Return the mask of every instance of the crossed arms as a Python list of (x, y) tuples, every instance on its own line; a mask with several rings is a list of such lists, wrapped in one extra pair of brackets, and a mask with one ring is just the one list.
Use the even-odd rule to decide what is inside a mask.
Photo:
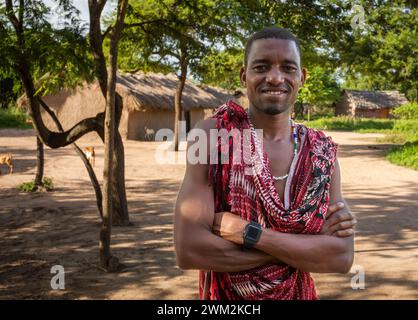
[[(337, 161), (331, 181), (330, 200), (331, 205), (327, 215), (327, 219), (320, 235), (308, 235), (283, 233), (269, 229), (263, 228), (261, 237), (254, 249), (242, 251), (242, 238), (244, 227), (248, 222), (238, 216), (228, 212), (215, 213), (213, 191), (207, 180), (208, 165), (202, 164), (187, 164), (185, 176), (175, 205), (174, 238), (177, 261), (178, 266), (183, 269), (192, 269), (209, 270), (221, 272), (231, 272), (242, 271), (273, 262), (282, 262), (304, 271), (317, 272), (347, 273), (350, 269), (353, 261), (354, 250), (353, 239), (353, 227), (357, 223), (345, 204), (344, 208), (338, 206), (337, 203), (345, 203), (341, 194), (340, 175), (340, 169)], [(213, 119), (201, 121), (197, 126), (207, 132), (214, 127)]]

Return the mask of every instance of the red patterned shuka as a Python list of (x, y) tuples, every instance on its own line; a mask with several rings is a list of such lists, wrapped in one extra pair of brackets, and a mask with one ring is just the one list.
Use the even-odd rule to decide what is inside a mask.
[[(323, 226), (329, 202), (330, 183), (336, 160), (337, 145), (322, 132), (310, 129), (300, 124), (295, 124), (299, 143), (299, 149), (292, 162), (286, 185), (284, 202), (280, 200), (276, 189), (268, 158), (257, 138), (256, 134), (246, 135), (244, 131), (255, 132), (245, 110), (233, 101), (229, 101), (218, 108), (214, 116), (218, 130), (224, 129), (228, 132), (240, 133), (249, 138), (248, 142), (243, 137), (239, 143), (233, 143), (232, 137), (225, 141), (220, 137), (217, 142), (218, 162), (209, 166), (209, 182), (213, 187), (215, 199), (215, 212), (228, 211), (238, 215), (248, 221), (253, 220), (268, 228), (284, 233), (318, 234)], [(275, 300), (296, 299), (311, 300), (317, 298), (314, 282), (310, 274), (283, 263), (265, 265), (241, 272), (208, 272), (200, 271), (199, 282), (199, 290), (200, 298), (214, 300), (250, 300), (271, 299)], [(243, 155), (250, 145), (250, 161), (245, 161), (245, 155), (238, 161), (233, 160), (234, 148), (239, 148)], [(204, 298), (205, 283), (210, 285)], [(229, 161), (222, 161), (222, 156), (229, 157)]]

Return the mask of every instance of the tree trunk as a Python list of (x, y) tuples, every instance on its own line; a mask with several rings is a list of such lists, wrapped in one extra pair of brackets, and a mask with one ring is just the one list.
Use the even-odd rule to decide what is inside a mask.
[(39, 138), (40, 137), (36, 136), (37, 148), (37, 169), (35, 179), (35, 184), (38, 188), (43, 186), (43, 181), (42, 183), (44, 171), (44, 149), (43, 144)]
[[(84, 153), (78, 146), (75, 142), (72, 145), (73, 148), (80, 157), (82, 161), (85, 166), (90, 178), (90, 180), (94, 189), (96, 197), (96, 202), (99, 212), (101, 219), (103, 215), (102, 212), (102, 194), (100, 186), (94, 171), (90, 163), (86, 157)], [(41, 105), (44, 109), (50, 116), (57, 128), (60, 132), (64, 132), (64, 130), (56, 115), (42, 99), (38, 98)]]
[(110, 245), (112, 218), (114, 207), (114, 198), (112, 195), (112, 184), (119, 182), (116, 178), (117, 170), (115, 170), (118, 165), (118, 155), (115, 155), (115, 132), (117, 122), (115, 118), (116, 82), (118, 44), (122, 28), (128, 0), (118, 0), (118, 6), (117, 19), (111, 35), (109, 54), (109, 65), (107, 86), (106, 105), (104, 134), (105, 142), (105, 153), (103, 179), (103, 215), (102, 224), (100, 232), (100, 266), (108, 272), (113, 272), (117, 271), (119, 267), (119, 260), (111, 254)]
[(116, 93), (115, 102), (115, 137), (112, 168), (113, 174), (112, 185), (113, 205), (114, 207), (112, 221), (112, 226), (131, 226), (132, 224), (129, 219), (128, 209), (126, 196), (125, 183), (125, 170), (124, 148), (122, 138), (118, 130), (120, 120), (123, 106), (122, 103), (122, 99), (120, 95)]
[(174, 151), (179, 151), (179, 144), (180, 126), (182, 107), (181, 102), (182, 94), (184, 89), (187, 73), (187, 56), (183, 53), (180, 60), (181, 73), (177, 84), (175, 98), (175, 103), (174, 107), (175, 111), (174, 124)]
[[(113, 155), (113, 166), (115, 178), (111, 186), (111, 191), (113, 203), (113, 208), (112, 225), (119, 226), (126, 226), (130, 225), (125, 187), (124, 160), (124, 150), (123, 143), (118, 130), (122, 109), (122, 101), (116, 92), (115, 111), (116, 124), (115, 127), (115, 141), (114, 143), (115, 151)], [(104, 7), (104, 2), (100, 2), (89, 0), (90, 28), (89, 36), (91, 49), (93, 54), (95, 73), (99, 83), (103, 95), (107, 101), (108, 89), (108, 71), (106, 68), (105, 58), (103, 52), (103, 36), (101, 32), (101, 23), (100, 21), (101, 13)], [(116, 27), (116, 24), (113, 28), (109, 29), (111, 36)], [(103, 134), (101, 138), (103, 142), (106, 141)]]
[[(31, 116), (36, 134), (40, 141), (51, 148), (60, 148), (73, 143), (88, 132), (95, 131), (103, 141), (113, 143), (114, 139), (109, 139), (109, 129), (116, 128), (107, 117), (107, 135), (105, 139), (104, 126), (104, 119), (107, 115), (112, 120), (112, 115), (108, 115), (103, 112), (98, 114), (94, 117), (84, 119), (65, 132), (61, 127), (61, 132), (50, 131), (45, 125), (42, 119), (40, 110), (41, 100), (35, 96), (35, 86), (30, 72), (31, 66), (30, 60), (24, 52), (25, 40), (23, 31), (24, 1), (20, 1), (19, 19), (15, 16), (12, 0), (6, 0), (7, 17), (15, 29), (20, 51), (19, 49), (15, 67), (21, 79), (24, 91), (29, 101), (29, 115)], [(106, 148), (108, 170), (103, 174), (111, 181), (105, 179), (106, 191), (106, 198), (102, 199), (106, 207), (106, 214), (103, 213), (103, 223), (100, 234), (100, 255), (101, 265), (108, 271), (116, 271), (119, 265), (117, 258), (112, 257), (110, 253), (110, 237), (112, 217), (112, 199), (118, 199), (115, 207), (121, 218), (122, 224), (129, 223), (124, 180), (124, 160), (122, 139), (117, 131), (116, 136), (116, 146), (117, 154), (112, 153), (112, 146)], [(110, 47), (111, 75), (108, 79), (103, 50), (103, 36), (100, 30), (100, 17), (106, 1), (89, 0), (90, 20), (90, 43), (95, 64), (95, 74), (100, 84), (101, 90), (107, 102), (107, 109), (115, 109), (115, 94), (117, 59), (117, 47), (127, 7), (127, 0), (119, 0), (117, 18)], [(91, 167), (86, 165), (96, 192), (96, 199), (102, 204), (99, 200), (102, 196), (97, 180)], [(86, 160), (83, 152), (75, 145), (74, 147), (86, 164)], [(116, 159), (115, 164), (111, 163), (112, 156)], [(112, 181), (112, 175), (119, 177)], [(99, 212), (102, 206), (98, 203)], [(121, 115), (117, 115), (118, 122)], [(117, 169), (112, 172), (113, 167)], [(109, 85), (112, 89), (108, 90)]]
[[(118, 131), (115, 129), (115, 151), (113, 154), (114, 161), (112, 165), (114, 169), (113, 173), (115, 177), (111, 186), (112, 190), (111, 194), (114, 202), (114, 207), (112, 221), (112, 225), (117, 226), (131, 226), (132, 224), (129, 219), (128, 209), (126, 195), (124, 165), (125, 167), (124, 156), (124, 148), (122, 139)], [(80, 157), (84, 164), (89, 175), (93, 187), (95, 191), (96, 201), (100, 216), (103, 217), (103, 211), (102, 207), (103, 199), (102, 192), (97, 178), (93, 169), (85, 156), (84, 152), (80, 149), (76, 143), (71, 144)], [(122, 99), (119, 94), (116, 94), (115, 107), (115, 113), (116, 127), (118, 127), (121, 117), (123, 105), (122, 104)], [(40, 104), (51, 117), (57, 127), (58, 130), (62, 132), (64, 131), (55, 114), (42, 99), (38, 98)]]

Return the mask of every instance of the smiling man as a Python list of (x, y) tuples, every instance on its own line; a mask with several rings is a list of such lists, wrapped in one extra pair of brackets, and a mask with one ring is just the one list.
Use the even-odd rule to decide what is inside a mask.
[[(246, 45), (244, 66), (241, 71), (241, 84), (246, 87), (250, 106), (248, 112), (231, 100), (218, 109), (213, 118), (201, 122), (195, 127), (205, 132), (208, 138), (213, 129), (239, 132), (244, 138), (246, 129), (252, 133), (238, 143), (228, 144), (219, 139), (214, 153), (227, 155), (230, 161), (211, 164), (187, 164), (185, 176), (176, 202), (174, 233), (177, 262), (182, 269), (200, 269), (199, 290), (201, 298), (214, 300), (221, 299), (318, 299), (310, 272), (347, 273), (353, 263), (353, 229), (356, 221), (347, 208), (341, 193), (340, 170), (337, 159), (337, 145), (323, 133), (292, 122), (290, 115), (299, 89), (305, 82), (306, 70), (301, 67), (301, 52), (298, 40), (286, 29), (271, 27), (255, 33)], [(233, 161), (233, 150), (243, 151), (246, 147), (250, 148), (250, 159)], [(257, 135), (258, 129), (262, 129), (262, 135)]]

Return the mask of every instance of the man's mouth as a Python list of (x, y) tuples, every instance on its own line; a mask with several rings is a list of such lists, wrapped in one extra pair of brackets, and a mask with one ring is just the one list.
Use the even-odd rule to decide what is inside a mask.
[(279, 96), (285, 94), (287, 94), (289, 91), (286, 89), (266, 89), (262, 90), (263, 91), (261, 92), (266, 94)]

